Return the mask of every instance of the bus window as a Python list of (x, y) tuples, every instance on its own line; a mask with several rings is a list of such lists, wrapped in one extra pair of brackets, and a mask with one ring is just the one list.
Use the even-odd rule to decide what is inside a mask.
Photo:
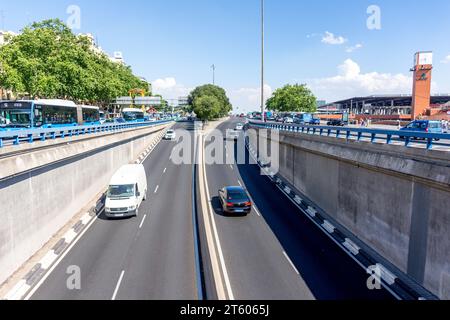
[(54, 125), (73, 124), (77, 124), (77, 113), (76, 108), (71, 107), (55, 106), (42, 106), (38, 106), (37, 108), (42, 110), (42, 125)]
[(83, 122), (96, 122), (100, 120), (99, 111), (96, 109), (91, 109), (83, 108), (82, 110), (83, 118)]

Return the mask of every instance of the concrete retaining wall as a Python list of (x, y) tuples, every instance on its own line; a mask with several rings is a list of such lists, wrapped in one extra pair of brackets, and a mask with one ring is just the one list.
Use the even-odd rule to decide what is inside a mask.
[[(330, 137), (324, 137), (295, 133), (280, 133), (280, 170), (279, 174), (331, 216), (335, 220), (384, 257), (442, 299), (450, 299), (450, 157), (449, 153), (362, 142), (358, 143)], [(263, 131), (258, 131), (260, 135), (267, 136)]]
[(113, 135), (60, 147), (23, 155), (19, 157), (1, 160), (0, 165), (2, 172), (15, 173), (12, 177), (0, 180), (0, 211), (2, 215), (0, 226), (0, 284), (4, 281), (35, 253), (76, 214), (91, 201), (99, 193), (104, 191), (111, 177), (119, 167), (135, 160), (141, 152), (147, 148), (166, 125), (157, 127), (137, 130)]

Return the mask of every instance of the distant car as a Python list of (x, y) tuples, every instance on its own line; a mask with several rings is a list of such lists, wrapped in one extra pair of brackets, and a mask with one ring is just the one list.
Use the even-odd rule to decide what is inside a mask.
[(252, 208), (252, 203), (245, 189), (241, 187), (226, 187), (219, 190), (219, 198), (221, 203), (222, 209), (225, 214), (243, 214), (247, 215), (251, 212)]
[(284, 117), (277, 117), (276, 120), (276, 122), (280, 122), (280, 123), (284, 122)]
[(294, 123), (294, 119), (290, 117), (285, 117), (283, 121), (283, 123), (288, 124), (292, 124)]
[(237, 123), (239, 124), (236, 124), (235, 130), (240, 130), (238, 131), (243, 130), (244, 125), (241, 123)]
[(176, 138), (176, 134), (174, 130), (168, 130), (165, 135), (164, 138), (164, 140), (175, 140)]
[(332, 120), (327, 122), (327, 126), (339, 126), (343, 127), (347, 125), (346, 124), (343, 120)]
[[(443, 130), (441, 121), (423, 120), (417, 120), (412, 122), (406, 126), (400, 129), (400, 131), (407, 132), (418, 132), (425, 133), (440, 134), (444, 133)], [(402, 135), (400, 138), (403, 139)], [(438, 140), (440, 139), (435, 139)]]
[(313, 118), (311, 119), (309, 124), (312, 125), (320, 125), (321, 123), (321, 122), (320, 118)]

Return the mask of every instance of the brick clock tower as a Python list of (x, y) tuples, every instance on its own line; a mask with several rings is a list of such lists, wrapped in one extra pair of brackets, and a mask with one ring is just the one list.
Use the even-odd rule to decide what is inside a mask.
[(412, 118), (413, 120), (425, 114), (426, 110), (430, 107), (431, 97), (431, 86), (433, 63), (433, 52), (419, 52), (415, 54), (414, 62), (414, 66), (411, 70), (413, 73), (413, 89), (412, 112)]

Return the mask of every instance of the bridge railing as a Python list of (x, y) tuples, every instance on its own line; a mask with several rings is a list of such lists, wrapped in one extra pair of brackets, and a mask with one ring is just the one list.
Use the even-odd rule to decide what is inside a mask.
[(54, 140), (59, 138), (63, 138), (77, 136), (120, 131), (136, 128), (152, 127), (172, 122), (172, 120), (163, 120), (165, 121), (130, 123), (114, 123), (99, 125), (68, 126), (66, 127), (57, 127), (45, 129), (28, 129), (9, 131), (0, 131), (0, 148), (9, 145), (19, 145), (22, 143), (31, 143), (38, 141)]
[(290, 124), (267, 123), (256, 121), (250, 121), (249, 124), (257, 127), (281, 131), (302, 133), (307, 134), (347, 139), (349, 141), (368, 141), (372, 143), (378, 143), (393, 144), (394, 141), (400, 142), (406, 147), (413, 147), (424, 146), (429, 150), (437, 146), (446, 147), (450, 152), (450, 134), (437, 134), (420, 132), (395, 130), (373, 129), (361, 128), (339, 127), (304, 125)]

